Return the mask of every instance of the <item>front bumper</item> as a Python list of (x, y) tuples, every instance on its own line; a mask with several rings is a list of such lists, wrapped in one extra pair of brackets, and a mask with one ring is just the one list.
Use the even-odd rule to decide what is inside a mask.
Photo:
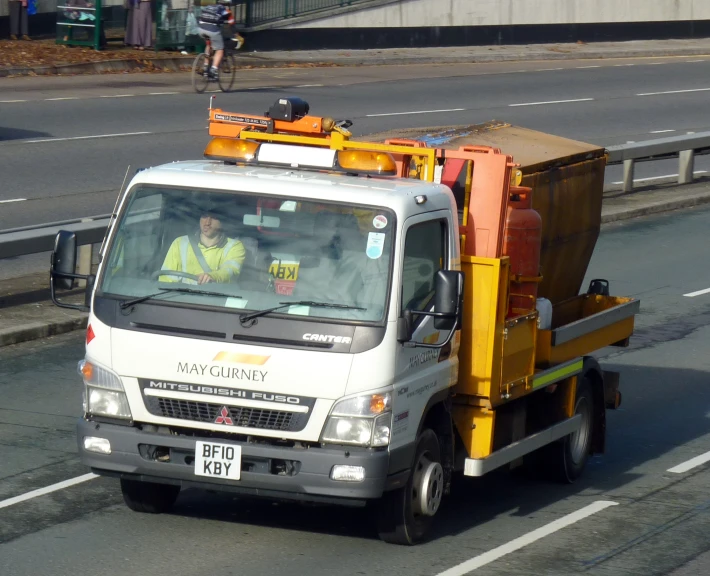
[[(385, 489), (388, 474), (389, 454), (388, 450), (374, 451), (339, 447), (302, 449), (232, 441), (223, 439), (192, 437), (146, 432), (134, 427), (93, 422), (80, 418), (77, 425), (77, 442), (82, 463), (90, 467), (95, 473), (184, 486), (198, 486), (219, 490), (227, 490), (249, 495), (319, 502), (339, 501), (344, 504), (357, 504), (364, 500), (378, 499)], [(195, 475), (193, 465), (196, 440), (202, 440), (239, 445), (242, 449), (242, 464), (241, 481), (232, 481)], [(365, 467), (365, 480), (357, 483), (330, 480), (330, 474), (333, 466), (339, 464)], [(106, 455), (86, 451), (83, 446), (84, 436), (92, 436), (109, 439), (113, 453)], [(161, 447), (161, 454), (169, 454), (169, 461), (161, 461), (150, 456), (150, 447)], [(297, 463), (288, 474), (281, 465), (284, 461)]]

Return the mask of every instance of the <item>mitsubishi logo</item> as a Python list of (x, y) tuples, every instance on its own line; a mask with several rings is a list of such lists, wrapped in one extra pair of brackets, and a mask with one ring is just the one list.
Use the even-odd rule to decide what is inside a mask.
[(233, 421), (229, 414), (229, 412), (225, 405), (223, 406), (220, 414), (215, 420), (214, 424), (223, 424), (231, 426), (233, 425)]

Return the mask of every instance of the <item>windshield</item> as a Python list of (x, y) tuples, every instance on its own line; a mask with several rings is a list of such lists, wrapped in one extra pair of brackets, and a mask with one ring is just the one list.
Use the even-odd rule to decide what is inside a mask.
[[(371, 323), (384, 321), (390, 275), (390, 262), (393, 242), (394, 214), (387, 209), (343, 204), (233, 193), (140, 186), (134, 190), (112, 240), (100, 282), (100, 294), (131, 302), (137, 306), (158, 302), (186, 306), (204, 306), (252, 312), (276, 308), (270, 315), (283, 314)], [(192, 290), (174, 290), (180, 286)], [(315, 305), (303, 305), (306, 300)]]

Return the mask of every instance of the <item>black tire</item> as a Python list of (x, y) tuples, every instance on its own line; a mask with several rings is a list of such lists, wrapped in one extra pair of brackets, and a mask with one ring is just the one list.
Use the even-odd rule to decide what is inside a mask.
[(138, 512), (156, 514), (167, 512), (171, 510), (180, 492), (180, 486), (137, 481), (135, 480), (121, 479), (121, 490), (125, 504), (133, 511)]
[[(428, 476), (431, 489), (429, 493), (440, 503), (444, 488), (439, 441), (435, 433), (430, 429), (425, 429), (418, 437), (413, 467), (408, 481), (405, 487), (385, 493), (381, 501), (376, 504), (378, 515), (378, 532), (380, 539), (388, 543), (403, 545), (412, 545), (422, 542), (426, 537), (439, 506), (432, 507), (433, 514), (429, 515), (421, 513), (421, 505), (417, 505), (417, 499), (421, 497), (420, 485), (423, 477), (427, 470), (434, 473)], [(429, 464), (439, 465), (433, 467)]]
[(194, 90), (198, 93), (203, 93), (206, 89), (209, 83), (209, 77), (204, 72), (205, 65), (208, 63), (208, 58), (203, 52), (195, 58), (192, 68), (192, 83)]
[(555, 445), (555, 464), (553, 468), (556, 478), (563, 483), (571, 483), (581, 476), (585, 467), (591, 451), (594, 428), (594, 399), (591, 381), (586, 377), (581, 377), (578, 381), (575, 400), (575, 414), (582, 414), (581, 428), (576, 432), (566, 437)]
[(236, 60), (232, 54), (225, 54), (220, 64), (218, 84), (222, 92), (229, 92), (234, 84), (236, 76)]

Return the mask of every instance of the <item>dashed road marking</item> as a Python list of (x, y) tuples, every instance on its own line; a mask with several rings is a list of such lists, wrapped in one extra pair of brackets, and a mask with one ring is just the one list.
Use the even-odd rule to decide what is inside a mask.
[(652, 96), (656, 95), (679, 94), (686, 93), (703, 92), (710, 91), (710, 88), (701, 88), (697, 89), (678, 90), (658, 92), (644, 93), (636, 94), (636, 96)]
[(98, 477), (98, 475), (91, 473), (90, 473), (38, 489), (26, 493), (15, 497), (0, 501), (0, 509), (7, 507), (44, 495), (73, 486)]
[[(710, 288), (701, 290), (685, 294), (683, 295), (686, 297), (692, 298), (710, 293)], [(698, 464), (694, 465), (700, 465), (706, 461), (710, 460), (710, 452), (707, 453), (688, 462), (692, 462), (695, 460), (708, 456), (707, 460), (704, 460)], [(671, 472), (678, 472), (677, 468), (687, 465), (689, 463), (685, 463), (667, 471)]]
[(411, 115), (420, 114), (439, 113), (465, 111), (465, 108), (456, 108), (454, 109), (446, 109), (432, 110), (418, 111), (400, 112), (373, 114), (366, 115), (366, 117), (381, 117), (388, 116)]
[(123, 133), (99, 135), (72, 137), (27, 140), (23, 141), (24, 144), (33, 143), (40, 143), (53, 142), (77, 140), (95, 139), (102, 138), (116, 137), (131, 136), (152, 134), (149, 132), (134, 132), (132, 133)]
[(588, 517), (619, 503), (611, 501), (597, 501), (577, 511), (567, 515), (496, 548), (466, 561), (437, 575), (439, 576), (462, 576), (505, 556)]
[[(702, 454), (676, 466), (667, 470), (667, 472), (676, 473), (684, 473), (696, 467), (704, 464), (710, 461), (710, 452)], [(684, 295), (690, 297), (701, 294), (710, 293), (710, 289), (706, 289), (698, 292)]]
[(572, 103), (583, 102), (594, 101), (594, 98), (585, 98), (581, 99), (574, 99), (564, 100), (550, 101), (536, 102), (524, 103), (510, 104), (509, 107), (518, 107), (527, 106), (546, 105), (555, 104)]

